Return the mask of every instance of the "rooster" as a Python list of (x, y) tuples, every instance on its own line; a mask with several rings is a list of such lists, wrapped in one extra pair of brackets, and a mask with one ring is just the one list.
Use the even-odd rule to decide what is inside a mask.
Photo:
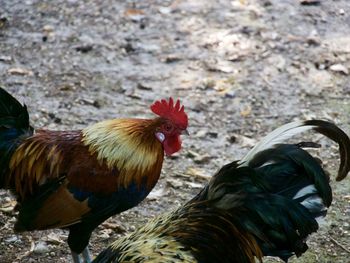
[(310, 155), (303, 147), (316, 147), (320, 145), (310, 142), (304, 142), (297, 144), (279, 144), (284, 140), (297, 133), (310, 129), (314, 130), (325, 135), (339, 144), (340, 158), (341, 160), (337, 180), (343, 180), (350, 169), (350, 140), (346, 134), (334, 124), (319, 119), (290, 123), (277, 129), (268, 135), (241, 160), (230, 163), (221, 168), (199, 194), (183, 206), (169, 213), (157, 217), (138, 230), (116, 241), (97, 256), (93, 263), (129, 262), (140, 263), (153, 262), (174, 263), (178, 262), (185, 263), (195, 262), (208, 263), (218, 262), (223, 263), (254, 263), (256, 259), (262, 262), (263, 256), (278, 256), (286, 262), (291, 255), (299, 256), (307, 250), (306, 237), (318, 229), (317, 220), (325, 215), (332, 201), (332, 193), (329, 183), (329, 178), (318, 160)]
[(14, 228), (17, 232), (58, 228), (69, 228), (68, 244), (71, 250), (74, 263), (81, 262), (81, 257), (87, 262), (91, 262), (88, 247), (88, 243), (92, 232), (97, 226), (110, 217), (135, 206), (146, 197), (158, 181), (161, 171), (164, 154), (170, 155), (182, 149), (180, 135), (187, 132), (188, 118), (178, 99), (175, 104), (173, 99), (157, 101), (149, 107), (158, 117), (151, 119), (116, 119), (99, 122), (82, 130), (64, 131), (34, 130), (29, 123), (29, 117), (26, 106), (22, 104), (0, 87), (0, 187), (11, 191), (17, 198), (17, 208), (19, 212)]

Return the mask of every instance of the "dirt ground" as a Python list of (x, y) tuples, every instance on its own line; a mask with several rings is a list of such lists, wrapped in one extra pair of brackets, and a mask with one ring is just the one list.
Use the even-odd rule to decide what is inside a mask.
[[(109, 220), (93, 233), (90, 246), (94, 256), (113, 240), (145, 223), (153, 216), (183, 203), (194, 195), (217, 169), (227, 162), (241, 158), (260, 138), (279, 125), (297, 119), (320, 118), (334, 121), (349, 132), (350, 94), (349, 74), (350, 64), (350, 0), (322, 0), (318, 3), (303, 5), (297, 0), (177, 0), (173, 1), (149, 0), (145, 1), (87, 0), (0, 0), (0, 84), (28, 105), (32, 123), (36, 127), (45, 127), (51, 129), (77, 129), (104, 119), (119, 117), (151, 117), (149, 106), (155, 99), (171, 96), (182, 99), (189, 115), (191, 136), (184, 138), (183, 151), (165, 160), (161, 178), (153, 192), (141, 205)], [(12, 199), (7, 192), (0, 191), (0, 262), (71, 262), (70, 253), (66, 242), (67, 232), (62, 230), (45, 231), (15, 235), (12, 230), (15, 214), (11, 210)], [(311, 249), (303, 256), (290, 262), (349, 262), (350, 238), (350, 178), (336, 184), (333, 179), (334, 201), (327, 217), (317, 234), (312, 235), (308, 243)], [(312, 136), (324, 146), (319, 153), (327, 168), (334, 174), (339, 161), (335, 145), (319, 136)], [(266, 262), (277, 262), (274, 258)]]

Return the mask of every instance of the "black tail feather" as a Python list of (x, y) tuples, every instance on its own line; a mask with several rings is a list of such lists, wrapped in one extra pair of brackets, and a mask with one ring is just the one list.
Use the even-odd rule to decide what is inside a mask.
[(0, 87), (0, 127), (5, 128), (27, 129), (30, 128), (29, 121), (29, 115), (27, 110), (26, 105), (23, 105), (11, 95), (7, 91)]
[[(277, 256), (286, 262), (293, 255), (301, 256), (307, 249), (306, 238), (319, 228), (317, 220), (327, 215), (327, 208), (332, 204), (332, 190), (329, 183), (329, 174), (322, 168), (320, 159), (314, 157), (302, 148), (319, 148), (319, 144), (311, 142), (302, 142), (297, 144), (273, 144), (269, 147), (261, 147), (260, 151), (255, 150), (249, 157), (245, 159), (246, 163), (234, 162), (225, 166), (214, 176), (209, 184), (194, 200), (213, 200), (216, 206), (233, 211), (237, 214), (242, 207), (245, 211), (239, 216), (243, 225), (248, 232), (254, 234), (265, 256)], [(340, 164), (337, 180), (341, 180), (345, 178), (350, 168), (350, 139), (340, 128), (329, 122), (318, 120), (304, 121), (299, 127), (304, 125), (312, 126), (312, 129), (326, 136), (339, 144)], [(268, 143), (274, 138), (270, 137)]]
[(21, 105), (15, 98), (2, 88), (0, 86), (0, 187), (6, 187), (6, 176), (8, 169), (8, 165), (13, 152), (18, 146), (21, 141), (25, 138), (33, 134), (33, 129), (29, 123), (29, 115), (27, 109), (25, 105)]
[(304, 122), (307, 125), (314, 125), (314, 130), (326, 136), (335, 142), (337, 142), (339, 146), (340, 159), (340, 164), (337, 177), (336, 178), (337, 181), (340, 181), (344, 179), (350, 170), (350, 140), (346, 133), (334, 124), (333, 123), (321, 120), (309, 120)]

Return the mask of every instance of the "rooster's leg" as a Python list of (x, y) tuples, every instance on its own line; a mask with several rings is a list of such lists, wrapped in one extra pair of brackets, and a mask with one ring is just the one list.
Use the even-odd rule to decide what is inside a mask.
[(83, 251), (82, 254), (83, 260), (84, 258), (84, 263), (90, 263), (92, 262), (91, 257), (90, 250), (89, 252), (88, 246), (86, 246)]
[(74, 263), (82, 263), (81, 258), (80, 260), (79, 254), (75, 253), (76, 252), (71, 251), (72, 257)]

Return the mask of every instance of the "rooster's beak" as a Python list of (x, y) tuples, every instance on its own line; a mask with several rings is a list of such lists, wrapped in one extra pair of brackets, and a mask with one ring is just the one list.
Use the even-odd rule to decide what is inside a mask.
[(189, 136), (190, 135), (187, 129), (183, 130), (182, 130), (181, 134), (184, 135), (188, 135)]

